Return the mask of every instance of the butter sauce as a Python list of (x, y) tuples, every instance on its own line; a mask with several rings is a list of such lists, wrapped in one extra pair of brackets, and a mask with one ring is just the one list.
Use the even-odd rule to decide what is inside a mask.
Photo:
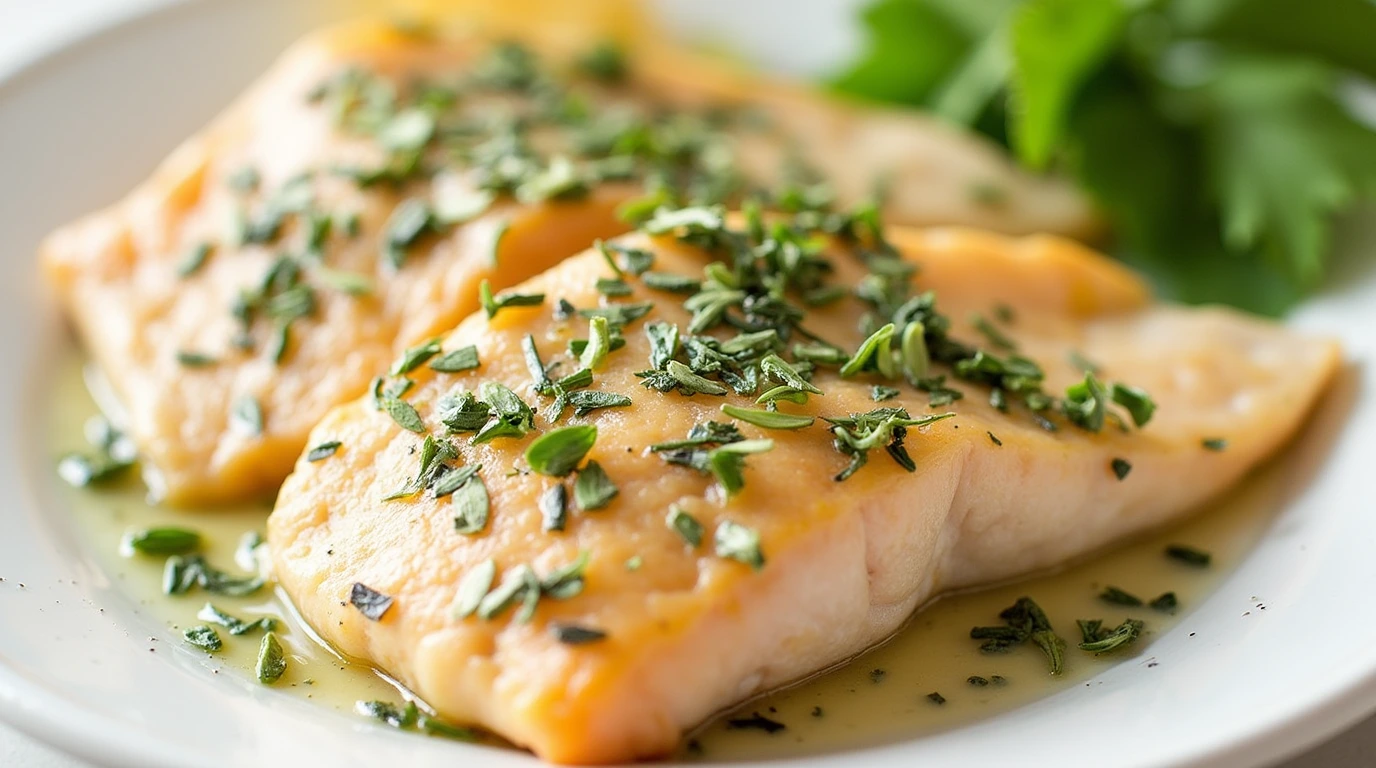
[[(1084, 682), (1112, 663), (1150, 664), (1150, 643), (1194, 608), (1257, 541), (1277, 509), (1282, 473), (1265, 467), (1207, 511), (1170, 530), (1154, 533), (1053, 573), (998, 586), (947, 596), (922, 610), (891, 641), (825, 673), (730, 710), (701, 727), (685, 741), (679, 757), (703, 760), (779, 758), (894, 742), (984, 719)], [(278, 620), (277, 633), (289, 656), (288, 669), (275, 687), (354, 717), (356, 701), (375, 699), (396, 702), (409, 695), (395, 682), (366, 665), (350, 662), (326, 647), (296, 616), (285, 596), (268, 588), (241, 599), (195, 591), (176, 597), (162, 594), (163, 558), (137, 555), (121, 544), (130, 532), (156, 526), (185, 527), (203, 535), (202, 553), (212, 565), (237, 574), (253, 565), (235, 556), (244, 533), (262, 530), (271, 506), (267, 503), (205, 510), (175, 509), (148, 503), (144, 484), (132, 477), (101, 488), (67, 490), (63, 497), (85, 544), (110, 578), (180, 643), (183, 629), (206, 623), (195, 616), (207, 602), (247, 622), (268, 615)], [(1038, 601), (1067, 645), (1065, 674), (1049, 676), (1045, 656), (1030, 644), (999, 654), (984, 654), (968, 635), (970, 627), (1000, 624), (998, 613), (1024, 594)], [(83, 358), (72, 352), (58, 371), (47, 417), (51, 456), (86, 449), (82, 424), (99, 413), (83, 378)], [(1076, 619), (1102, 619), (1110, 629), (1129, 617), (1147, 622), (1143, 636), (1127, 648), (1098, 657), (1079, 650)], [(251, 685), (261, 632), (236, 637), (218, 627), (224, 646), (204, 659), (207, 670)], [(1096, 596), (1112, 584), (1148, 601), (1172, 591), (1180, 601), (1175, 613), (1106, 604)], [(1213, 553), (1213, 565), (1200, 569), (1165, 557), (1165, 546), (1180, 543)], [(971, 676), (988, 681), (984, 686), (970, 683)], [(754, 715), (785, 727), (774, 729)]]

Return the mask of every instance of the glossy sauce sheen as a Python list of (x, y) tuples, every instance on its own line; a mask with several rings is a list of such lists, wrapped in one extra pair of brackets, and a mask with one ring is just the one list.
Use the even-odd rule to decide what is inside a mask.
[[(969, 723), (1085, 682), (1113, 663), (1151, 664), (1150, 642), (1195, 607), (1260, 536), (1275, 510), (1280, 473), (1265, 467), (1199, 517), (1055, 573), (1002, 586), (945, 597), (922, 611), (889, 642), (839, 667), (793, 687), (741, 705), (700, 728), (685, 744), (682, 757), (712, 760), (795, 756), (892, 742)], [(146, 614), (169, 629), (166, 639), (200, 655), (180, 639), (183, 628), (205, 623), (195, 617), (206, 601), (248, 622), (265, 615), (279, 618), (278, 634), (289, 654), (288, 670), (276, 687), (354, 717), (357, 700), (401, 701), (399, 687), (369, 667), (346, 661), (316, 641), (285, 602), (266, 588), (249, 598), (231, 598), (199, 592), (171, 597), (161, 594), (162, 557), (122, 556), (122, 540), (131, 531), (168, 524), (201, 532), (208, 562), (236, 573), (235, 551), (244, 532), (263, 530), (267, 505), (218, 509), (202, 516), (146, 503), (143, 485), (132, 479), (111, 487), (65, 494), (80, 533), (107, 573)], [(1050, 677), (1043, 655), (1029, 644), (1006, 654), (983, 654), (967, 635), (971, 626), (999, 624), (998, 612), (1026, 594), (1043, 606), (1057, 631), (1067, 642), (1065, 675)], [(85, 448), (81, 425), (98, 412), (82, 377), (82, 360), (73, 353), (60, 369), (48, 418), (52, 456)], [(1111, 628), (1130, 616), (1147, 622), (1145, 636), (1123, 652), (1097, 657), (1077, 649), (1076, 619), (1100, 618)], [(224, 649), (206, 656), (206, 668), (239, 684), (256, 685), (253, 670), (261, 633), (235, 637), (220, 629)], [(1175, 592), (1181, 604), (1176, 614), (1104, 604), (1095, 596), (1109, 584), (1148, 600), (1168, 591)], [(1214, 564), (1206, 569), (1189, 567), (1164, 556), (1163, 549), (1176, 542), (1212, 552)], [(756, 713), (786, 726), (773, 733), (731, 725)], [(979, 687), (966, 682), (970, 675), (1007, 680)], [(941, 693), (943, 705), (929, 700), (930, 693)]]

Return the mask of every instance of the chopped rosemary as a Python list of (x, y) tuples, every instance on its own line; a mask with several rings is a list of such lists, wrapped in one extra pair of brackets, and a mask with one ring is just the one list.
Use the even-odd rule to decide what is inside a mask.
[(437, 356), (429, 361), (429, 367), (433, 370), (439, 372), (459, 372), (476, 368), (480, 365), (478, 351), (475, 345), (468, 345)]
[(721, 407), (722, 412), (731, 417), (767, 429), (792, 430), (801, 429), (812, 425), (816, 418), (809, 416), (797, 415), (759, 409), (743, 408), (724, 403)]
[(761, 549), (759, 534), (755, 530), (728, 520), (723, 520), (718, 524), (714, 536), (714, 551), (717, 556), (738, 561), (750, 566), (753, 570), (760, 570), (765, 565), (765, 557)]
[(126, 543), (132, 550), (141, 554), (158, 556), (183, 555), (198, 550), (202, 544), (201, 537), (197, 532), (185, 529), (172, 527), (156, 527), (133, 532), (126, 539)]
[(412, 371), (424, 364), (440, 352), (441, 348), (439, 339), (432, 339), (419, 345), (407, 349), (392, 365), (389, 371), (389, 375), (396, 376), (403, 375)]
[(1107, 586), (1099, 595), (1099, 599), (1110, 604), (1132, 607), (1142, 606), (1143, 602), (1140, 598), (1119, 588), (1112, 586)]
[(489, 282), (485, 278), (479, 285), (479, 298), (482, 306), (488, 318), (493, 319), (503, 309), (510, 307), (530, 307), (542, 305), (545, 299), (545, 294), (518, 294), (507, 292), (493, 296)]
[(551, 627), (551, 631), (557, 641), (567, 645), (583, 645), (598, 642), (606, 639), (607, 635), (604, 631), (572, 624), (554, 623)]
[(696, 549), (701, 543), (704, 533), (704, 529), (700, 522), (690, 514), (678, 506), (672, 506), (666, 517), (666, 523), (670, 529), (677, 533), (691, 548)]
[(1098, 654), (1108, 652), (1127, 645), (1139, 637), (1144, 625), (1141, 620), (1128, 619), (1114, 630), (1104, 630), (1099, 620), (1087, 621), (1081, 620), (1079, 624), (1085, 640), (1077, 646), (1082, 650)]

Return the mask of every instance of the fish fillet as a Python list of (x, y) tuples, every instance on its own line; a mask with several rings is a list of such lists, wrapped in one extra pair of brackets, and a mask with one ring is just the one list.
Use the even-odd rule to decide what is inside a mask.
[[(1048, 230), (1084, 236), (1095, 226), (1087, 206), (1066, 184), (1019, 174), (992, 146), (920, 117), (848, 107), (791, 87), (754, 79), (658, 46), (632, 58), (628, 81), (604, 86), (569, 74), (573, 52), (548, 51), (548, 76), (584, 96), (551, 106), (523, 81), (522, 58), (481, 38), (411, 34), (380, 23), (360, 22), (316, 33), (293, 48), (227, 112), (176, 151), (122, 202), (59, 230), (42, 246), (43, 269), (117, 397), (156, 494), (175, 504), (213, 503), (271, 494), (288, 472), (310, 429), (330, 407), (363, 394), (371, 378), (400, 348), (450, 328), (477, 307), (477, 285), (486, 278), (496, 290), (516, 284), (601, 238), (625, 231), (617, 207), (644, 194), (643, 167), (628, 182), (611, 178), (569, 193), (562, 172), (587, 173), (590, 166), (559, 166), (553, 158), (578, 142), (620, 120), (679, 114), (683, 124), (663, 127), (656, 147), (702, 133), (719, 141), (723, 154), (701, 153), (750, 184), (777, 181), (797, 157), (814, 165), (807, 173), (829, 178), (842, 204), (863, 198), (883, 170), (893, 193), (887, 214), (898, 221), (968, 223), (1012, 231)], [(475, 134), (498, 141), (516, 116), (566, 109), (527, 136), (546, 185), (499, 196), (484, 209), (474, 155), (495, 148), (440, 149), (441, 140), (461, 144)], [(460, 223), (421, 227), (410, 244), (389, 250), (383, 240), (405, 230), (406, 200), (426, 201)], [(487, 79), (451, 107), (437, 106), (421, 81), (444, 83), (476, 73)], [(391, 148), (420, 138), (423, 170), (392, 182), (375, 172), (397, 165)], [(750, 114), (721, 130), (703, 128), (716, 113)], [(999, 200), (980, 202), (968, 193), (978, 185), (999, 190)], [(401, 255), (398, 267), (383, 252)]]
[[(1068, 241), (1051, 237), (1011, 238), (956, 229), (890, 231), (901, 258), (919, 266), (915, 286), (935, 293), (958, 338), (981, 337), (965, 319), (1003, 306), (1006, 336), (1046, 370), (1047, 391), (1057, 392), (1084, 377), (1071, 352), (1098, 365), (1099, 375), (1148, 390), (1159, 407), (1144, 429), (1088, 431), (1066, 423), (1049, 432), (1020, 407), (1001, 413), (978, 386), (951, 381), (966, 397), (933, 410), (926, 394), (898, 382), (899, 395), (878, 404), (872, 398), (873, 374), (841, 379), (835, 369), (819, 368), (812, 382), (825, 393), (779, 411), (835, 418), (893, 405), (918, 415), (951, 411), (955, 416), (912, 431), (905, 440), (916, 470), (909, 473), (879, 450), (845, 482), (832, 479), (846, 464), (822, 421), (792, 432), (737, 423), (745, 438), (772, 438), (774, 449), (746, 457), (743, 491), (729, 497), (709, 474), (667, 463), (648, 446), (683, 439), (696, 424), (726, 420), (720, 405), (751, 406), (755, 397), (648, 391), (634, 373), (651, 367), (647, 322), (689, 323), (682, 299), (626, 278), (635, 292), (617, 302), (654, 301), (649, 315), (626, 326), (624, 347), (608, 354), (592, 388), (631, 397), (632, 405), (564, 416), (560, 424), (593, 424), (599, 432), (590, 454), (620, 491), (603, 509), (571, 513), (563, 532), (543, 530), (541, 501), (558, 480), (530, 471), (523, 453), (536, 435), (477, 444), (455, 434), (456, 466), (477, 467), (490, 497), (490, 519), (476, 535), (456, 532), (454, 504), (429, 493), (383, 501), (416, 474), (422, 435), (406, 430), (366, 399), (335, 408), (314, 430), (309, 443), (339, 443), (332, 457), (298, 461), (268, 523), (276, 577), (310, 624), (335, 648), (393, 674), (448, 718), (485, 727), (550, 761), (605, 764), (667, 754), (685, 731), (724, 707), (839, 662), (887, 637), (932, 595), (1047, 568), (1180, 516), (1236, 482), (1295, 433), (1339, 364), (1336, 346), (1221, 307), (1192, 309), (1153, 304), (1146, 288), (1122, 268)], [(564, 346), (589, 334), (589, 320), (556, 318), (556, 298), (578, 307), (600, 306), (596, 280), (612, 276), (602, 256), (592, 250), (568, 260), (517, 288), (546, 295), (546, 304), (470, 316), (442, 342), (445, 350), (475, 345), (482, 367), (456, 375), (416, 371), (416, 387), (406, 395), (432, 435), (445, 436), (436, 405), (442, 396), (501, 381), (535, 408), (537, 430), (554, 428), (523, 356), (522, 339), (531, 336), (546, 365), (562, 376), (578, 367)], [(527, 566), (543, 578), (581, 555), (588, 556), (582, 592), (566, 599), (541, 598), (526, 623), (508, 611), (485, 619), (453, 613), (459, 585), (491, 558), (499, 581)], [(710, 256), (675, 239), (634, 234), (618, 242), (655, 253), (654, 271), (699, 277)], [(849, 351), (859, 347), (860, 302), (848, 299), (808, 312), (808, 329)], [(764, 564), (759, 569), (714, 552), (713, 535), (727, 521), (757, 533)], [(349, 603), (355, 583), (393, 599), (377, 621)], [(836, 283), (856, 285), (866, 269), (838, 246), (831, 251)], [(703, 543), (693, 548), (665, 519), (676, 506), (701, 523)], [(605, 633), (598, 642), (568, 644), (554, 633), (568, 624)], [(1132, 470), (1119, 480), (1113, 460), (1129, 461)], [(1226, 450), (1210, 450), (1203, 441), (1226, 439)]]

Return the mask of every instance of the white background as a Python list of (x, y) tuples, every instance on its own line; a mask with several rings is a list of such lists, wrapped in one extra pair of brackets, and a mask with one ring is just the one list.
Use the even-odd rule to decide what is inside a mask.
[[(96, 23), (98, 18), (106, 17), (115, 5), (147, 5), (150, 0), (0, 0), (0, 76), (29, 59), (47, 52), (64, 40)], [(1376, 749), (1376, 716), (1331, 741), (1285, 764), (1284, 768), (1354, 768), (1372, 765)], [(36, 742), (0, 724), (0, 766), (7, 768), (85, 768), (89, 765)], [(847, 24), (851, 0), (809, 0), (799, 3), (799, 13), (835, 18), (837, 24)], [(803, 52), (781, 50), (768, 52), (770, 58), (795, 67), (804, 65), (797, 57)], [(734, 13), (750, 13), (750, 3), (698, 0), (699, 5), (730, 7)], [(807, 51), (806, 57), (815, 63), (818, 53), (825, 59), (843, 55), (843, 50), (832, 51)], [(704, 9), (698, 8), (694, 16), (702, 19)]]

